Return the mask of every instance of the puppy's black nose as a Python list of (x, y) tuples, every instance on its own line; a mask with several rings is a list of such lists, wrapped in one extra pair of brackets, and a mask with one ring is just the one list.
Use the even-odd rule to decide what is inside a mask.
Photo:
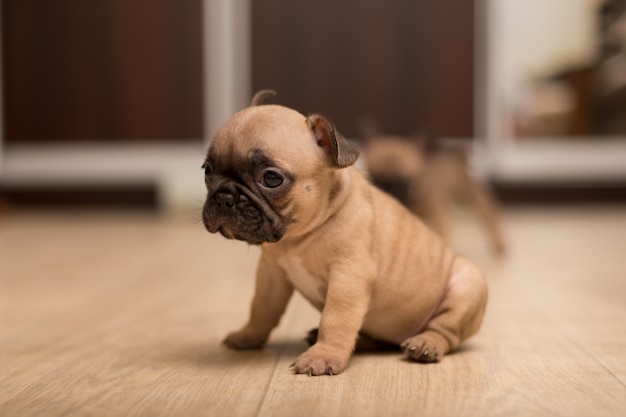
[(216, 195), (215, 199), (221, 210), (227, 210), (231, 208), (235, 205), (235, 199), (233, 195), (231, 194), (225, 193), (221, 193)]

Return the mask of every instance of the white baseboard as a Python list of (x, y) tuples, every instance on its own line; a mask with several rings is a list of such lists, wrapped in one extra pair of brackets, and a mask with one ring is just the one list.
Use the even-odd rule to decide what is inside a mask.
[(25, 146), (5, 148), (0, 183), (12, 186), (80, 186), (150, 184), (156, 184), (161, 206), (166, 210), (181, 210), (198, 206), (205, 194), (202, 166), (206, 152), (205, 145), (200, 141), (172, 144), (76, 145)]

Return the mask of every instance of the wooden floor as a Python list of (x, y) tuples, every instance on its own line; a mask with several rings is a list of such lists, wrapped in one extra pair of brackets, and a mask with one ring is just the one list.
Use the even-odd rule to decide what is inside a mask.
[(246, 320), (258, 249), (207, 234), (192, 217), (166, 218), (143, 214), (12, 214), (0, 219), (0, 416), (325, 416), (626, 416), (626, 208), (514, 209), (503, 214), (511, 251), (502, 262), (491, 258), (478, 228), (472, 222), (460, 222), (455, 239), (455, 248), (477, 261), (485, 269), (490, 286), (490, 303), (482, 331), (457, 353), (446, 357), (439, 364), (425, 365), (407, 362), (397, 352), (355, 355), (345, 373), (332, 377), (311, 377), (293, 374), (288, 366), (305, 347), (304, 332), (315, 326), (319, 316), (300, 298), (294, 298), (281, 324), (263, 351), (235, 352), (220, 346), (221, 338)]

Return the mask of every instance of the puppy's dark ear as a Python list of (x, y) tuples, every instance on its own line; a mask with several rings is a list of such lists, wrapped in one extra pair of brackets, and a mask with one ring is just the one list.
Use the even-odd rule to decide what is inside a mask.
[(359, 153), (356, 147), (342, 136), (336, 129), (333, 123), (319, 114), (312, 114), (306, 118), (306, 123), (312, 130), (319, 146), (324, 149), (329, 157), (332, 164), (337, 167), (342, 168), (349, 166), (355, 163), (358, 158)]
[(251, 104), (251, 106), (256, 106), (264, 104), (265, 100), (266, 100), (277, 95), (277, 94), (274, 90), (264, 89), (266, 90), (261, 90), (256, 93), (252, 99)]

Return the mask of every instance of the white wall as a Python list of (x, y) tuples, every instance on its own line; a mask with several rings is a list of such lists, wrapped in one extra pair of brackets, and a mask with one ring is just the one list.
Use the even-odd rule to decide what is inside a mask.
[(496, 5), (493, 16), (497, 21), (499, 31), (495, 40), (499, 58), (502, 62), (505, 79), (503, 81), (508, 85), (514, 85), (529, 77), (539, 77), (568, 66), (577, 66), (587, 64), (595, 58), (599, 41), (597, 13), (598, 0), (491, 0)]

